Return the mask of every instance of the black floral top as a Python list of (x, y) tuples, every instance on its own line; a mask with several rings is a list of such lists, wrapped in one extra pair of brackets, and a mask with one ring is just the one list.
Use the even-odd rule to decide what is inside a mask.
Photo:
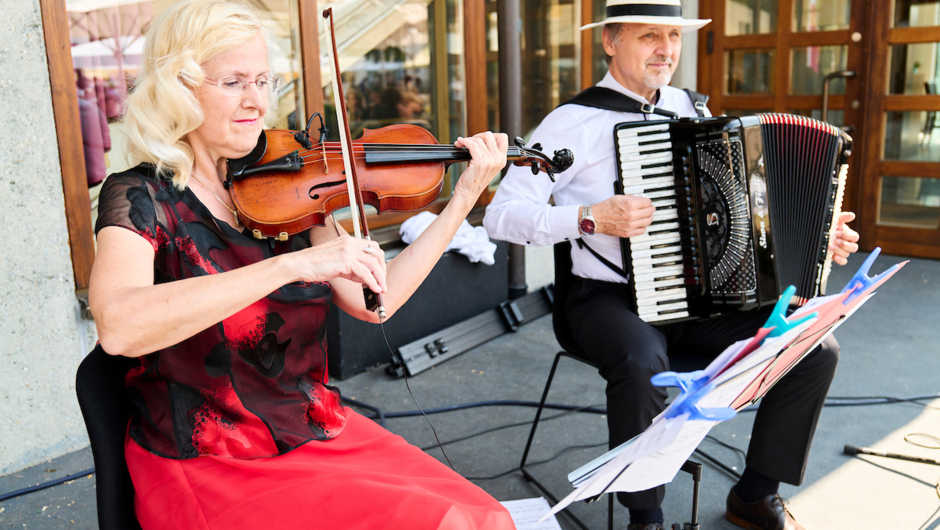
[[(176, 345), (141, 357), (141, 366), (130, 371), (125, 382), (138, 411), (131, 420), (129, 435), (140, 445), (158, 455), (174, 458), (193, 458), (204, 454), (245, 459), (283, 454), (311, 440), (331, 439), (341, 433), (346, 420), (338, 389), (328, 385), (325, 323), (332, 291), (328, 283), (295, 283), (286, 285), (230, 317)], [(311, 246), (306, 232), (274, 244), (256, 239), (217, 220), (190, 190), (178, 191), (169, 180), (157, 177), (152, 166), (145, 165), (108, 177), (101, 191), (96, 232), (107, 226), (119, 226), (135, 232), (154, 246), (154, 282), (158, 284), (228, 271), (282, 254)]]

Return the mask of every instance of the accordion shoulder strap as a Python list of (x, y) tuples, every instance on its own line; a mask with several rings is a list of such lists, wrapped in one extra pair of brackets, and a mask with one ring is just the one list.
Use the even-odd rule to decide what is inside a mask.
[(630, 273), (623, 268), (619, 267), (602, 256), (586, 244), (581, 238), (575, 240), (580, 248), (588, 250), (593, 256), (610, 269), (627, 280), (628, 282), (630, 279)]
[(698, 116), (699, 117), (705, 117), (705, 112), (706, 106), (709, 96), (687, 89), (683, 89), (691, 100)]
[(679, 117), (676, 113), (656, 107), (648, 103), (642, 103), (614, 90), (595, 86), (586, 89), (560, 105), (572, 104), (622, 112), (650, 114), (656, 114), (672, 118)]

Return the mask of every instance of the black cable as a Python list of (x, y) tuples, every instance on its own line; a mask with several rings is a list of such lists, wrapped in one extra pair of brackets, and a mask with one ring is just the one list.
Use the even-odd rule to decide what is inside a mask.
[[(550, 462), (558, 458), (564, 454), (575, 450), (592, 448), (607, 445), (608, 442), (604, 441), (599, 443), (593, 444), (566, 446), (547, 459), (533, 462), (527, 462), (526, 467), (539, 465)], [(501, 477), (520, 470), (518, 466), (496, 475), (481, 477), (464, 477), (470, 480), (489, 480)]]
[[(514, 427), (531, 425), (535, 419), (531, 420), (503, 425), (477, 432), (455, 439), (443, 443), (442, 445), (447, 445), (456, 443), (501, 430)], [(581, 412), (594, 407), (592, 406), (586, 406), (572, 409), (557, 415), (547, 417), (543, 417), (540, 421), (549, 421), (569, 415), (575, 412)], [(421, 447), (424, 452), (435, 446)]]
[[(397, 418), (421, 415), (433, 414), (486, 406), (519, 406), (538, 407), (536, 402), (505, 400), (479, 402), (449, 406), (425, 411), (409, 411), (393, 413), (383, 413), (379, 408), (348, 398), (342, 398), (346, 403), (375, 412), (376, 416), (369, 419), (378, 418), (383, 428), (385, 418)], [(828, 398), (823, 406), (865, 406), (883, 404), (893, 404), (909, 402), (932, 408), (938, 408), (927, 404), (917, 403), (922, 400), (940, 398), (940, 393), (898, 398), (888, 396), (834, 397)], [(0, 494), (0, 502), (5, 500), (60, 484), (88, 474), (94, 474), (96, 469), (92, 468), (66, 477), (8, 493)], [(544, 408), (587, 412), (606, 415), (606, 409), (598, 407), (583, 407), (546, 403)], [(713, 457), (697, 449), (696, 452), (730, 475), (739, 478), (739, 474)], [(740, 453), (744, 452), (708, 435), (714, 442)], [(482, 432), (456, 440), (450, 441), (446, 444), (454, 443), (486, 433)], [(737, 412), (753, 412), (757, 410), (757, 405), (752, 405)], [(517, 470), (515, 468), (493, 477), (503, 476)], [(432, 424), (432, 429), (439, 445), (447, 445), (440, 442)], [(385, 334), (383, 325), (382, 329), (388, 348), (392, 351)], [(551, 460), (551, 459), (530, 464), (537, 465)], [(488, 480), (488, 477), (474, 478), (474, 480)], [(940, 482), (938, 482), (937, 491), (940, 497)], [(406, 378), (406, 386), (411, 394), (411, 390)], [(412, 393), (412, 399), (420, 407)], [(562, 453), (571, 448), (564, 448)], [(561, 453), (551, 458), (557, 458)], [(397, 358), (393, 351), (393, 358)], [(576, 448), (582, 446), (571, 446)]]
[(380, 426), (385, 427), (385, 423), (386, 417), (382, 410), (376, 407), (358, 401), (351, 398), (343, 397), (341, 395), (341, 401), (353, 407), (356, 407), (372, 411), (377, 415), (373, 417), (366, 416), (367, 418), (372, 419), (378, 418)]
[(74, 480), (83, 476), (95, 473), (95, 468), (91, 468), (71, 475), (29, 487), (17, 490), (4, 494), (0, 494), (0, 502), (23, 495), (58, 485), (71, 480)]
[[(449, 466), (456, 472), (456, 470), (446, 454), (441, 444), (436, 430), (427, 415), (418, 402), (411, 389), (410, 390), (409, 377), (406, 370), (402, 370), (406, 386), (415, 404), (428, 423), (443, 455)], [(399, 366), (404, 367), (404, 361), (396, 353), (391, 346), (384, 329), (384, 323), (380, 317), (379, 322), (384, 340), (394, 362)]]

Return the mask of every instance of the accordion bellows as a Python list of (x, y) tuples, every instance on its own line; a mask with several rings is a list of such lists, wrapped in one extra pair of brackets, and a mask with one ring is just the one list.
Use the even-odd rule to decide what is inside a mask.
[(781, 114), (760, 114), (755, 116), (687, 119), (624, 123), (614, 127), (619, 176), (615, 192), (650, 197), (656, 208), (653, 223), (645, 234), (622, 241), (623, 260), (633, 275), (632, 283), (637, 312), (644, 321), (665, 323), (688, 318), (702, 318), (737, 310), (747, 310), (774, 303), (789, 285), (796, 286), (795, 305), (824, 293), (832, 256), (827, 246), (834, 236), (852, 144), (851, 138), (838, 128), (811, 118)]

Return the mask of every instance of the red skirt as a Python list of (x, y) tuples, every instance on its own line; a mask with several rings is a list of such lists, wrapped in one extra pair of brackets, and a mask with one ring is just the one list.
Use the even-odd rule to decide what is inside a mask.
[(356, 529), (515, 529), (507, 511), (494, 498), (435, 459), (361, 415), (347, 409), (347, 424), (339, 437), (326, 441), (312, 441), (282, 456), (249, 460), (206, 456), (181, 461), (153, 455), (128, 437), (125, 446), (125, 454), (135, 490), (135, 510), (143, 530), (160, 529), (226, 529), (291, 528)]

